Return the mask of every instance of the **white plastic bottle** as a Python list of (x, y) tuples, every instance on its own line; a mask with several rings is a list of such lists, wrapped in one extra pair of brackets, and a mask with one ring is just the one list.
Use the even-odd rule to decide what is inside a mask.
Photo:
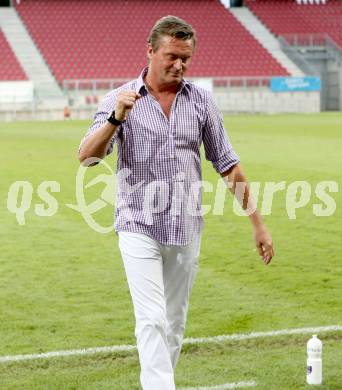
[(307, 383), (311, 385), (320, 385), (322, 382), (322, 343), (320, 339), (318, 339), (317, 335), (313, 335), (311, 339), (307, 342), (307, 356), (308, 354), (307, 363)]

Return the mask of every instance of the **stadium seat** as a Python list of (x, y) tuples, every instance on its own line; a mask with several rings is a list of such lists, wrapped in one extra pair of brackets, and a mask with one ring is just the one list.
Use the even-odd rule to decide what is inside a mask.
[(303, 0), (299, 1), (287, 0), (260, 0), (256, 1), (250, 0), (245, 1), (251, 11), (277, 36), (282, 35), (297, 34), (299, 39), (303, 39), (303, 41), (297, 43), (308, 44), (308, 35), (321, 36), (320, 38), (310, 44), (323, 44), (325, 34), (328, 34), (335, 42), (338, 46), (342, 48), (342, 1), (338, 0), (320, 1)]
[(247, 76), (287, 75), (288, 73), (218, 0), (190, 0), (185, 2), (178, 0), (163, 1), (151, 0), (118, 0), (114, 1), (106, 0), (93, 1), (89, 0), (50, 1), (25, 0), (15, 7), (56, 78), (62, 84), (64, 79), (101, 78), (129, 78), (136, 77), (146, 63), (146, 39), (155, 21), (164, 15), (173, 14), (183, 18), (194, 26), (198, 35), (198, 43), (194, 60), (187, 76), (195, 77), (230, 76)]
[(18, 61), (7, 40), (1, 29), (0, 30), (0, 54), (1, 52), (0, 59), (0, 81), (20, 81), (28, 79), (23, 69)]

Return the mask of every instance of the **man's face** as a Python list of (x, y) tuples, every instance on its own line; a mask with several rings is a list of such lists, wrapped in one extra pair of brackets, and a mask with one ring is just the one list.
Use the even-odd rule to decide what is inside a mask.
[(194, 49), (192, 39), (186, 40), (177, 39), (169, 36), (164, 36), (160, 38), (158, 49), (154, 52), (151, 45), (148, 43), (148, 57), (150, 61), (150, 68), (153, 74), (157, 79), (159, 84), (165, 84), (174, 85), (179, 84), (190, 64)]

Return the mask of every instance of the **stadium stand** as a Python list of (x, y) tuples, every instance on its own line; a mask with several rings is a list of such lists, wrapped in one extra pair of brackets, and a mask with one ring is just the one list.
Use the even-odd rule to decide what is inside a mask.
[[(292, 0), (246, 0), (245, 3), (254, 14), (277, 36), (281, 35), (285, 36), (289, 34), (298, 34), (304, 46), (306, 42), (308, 34), (314, 34), (316, 37), (316, 43), (320, 44), (325, 34), (328, 34), (341, 49), (342, 47), (342, 1), (338, 0), (329, 0), (319, 3), (312, 1), (299, 2)], [(321, 39), (318, 38), (321, 34)]]
[(18, 81), (27, 80), (27, 77), (10, 46), (2, 30), (0, 28), (0, 54), (1, 52), (0, 59), (0, 81)]
[(150, 0), (112, 1), (108, 0), (90, 1), (26, 0), (15, 6), (18, 12), (57, 80), (61, 85), (64, 79), (97, 79), (101, 78), (136, 77), (146, 62), (145, 47), (149, 31), (157, 19), (165, 15), (174, 14), (185, 19), (197, 29), (198, 45), (193, 63), (188, 75), (192, 77), (233, 76), (273, 76), (290, 74), (271, 55), (218, 0), (192, 0), (184, 2), (179, 0), (162, 1)]

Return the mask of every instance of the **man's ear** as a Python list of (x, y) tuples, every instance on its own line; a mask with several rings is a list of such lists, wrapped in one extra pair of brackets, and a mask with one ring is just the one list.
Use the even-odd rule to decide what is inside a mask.
[(149, 42), (147, 45), (147, 56), (148, 60), (151, 60), (153, 52), (153, 49), (151, 44)]

